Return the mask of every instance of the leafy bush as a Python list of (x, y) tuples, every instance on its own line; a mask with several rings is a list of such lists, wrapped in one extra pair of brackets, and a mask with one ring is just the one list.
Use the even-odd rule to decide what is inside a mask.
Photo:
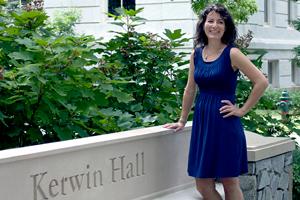
[[(254, 109), (251, 110), (246, 116), (242, 118), (243, 124), (245, 129), (251, 131), (267, 136), (282, 136), (289, 137), (291, 133), (296, 133), (300, 136), (300, 124), (299, 107), (295, 106), (298, 104), (292, 105), (289, 116), (288, 121), (282, 121), (280, 115), (280, 111), (275, 104), (278, 102), (281, 95), (281, 90), (275, 91), (270, 89), (264, 94), (259, 102)], [(239, 91), (243, 92), (238, 92), (238, 96), (241, 95), (239, 99), (245, 99), (247, 92), (251, 87), (247, 81), (243, 80), (239, 87)], [(293, 97), (297, 96), (292, 93), (291, 94), (292, 103), (294, 101)], [(295, 97), (295, 103), (297, 100)], [(244, 102), (243, 100), (239, 102)]]
[(105, 82), (106, 78), (96, 69), (87, 70), (82, 66), (88, 66), (97, 63), (98, 60), (92, 48), (96, 43), (95, 39), (89, 36), (75, 37), (70, 37), (66, 36), (58, 37), (51, 33), (51, 29), (47, 29), (45, 24), (47, 17), (44, 12), (35, 10), (29, 12), (21, 10), (10, 12), (2, 12), (0, 43), (1, 47), (0, 65), (5, 68), (4, 80), (0, 81), (0, 117), (1, 123), (0, 127), (1, 149), (5, 148), (28, 145), (87, 136), (97, 133), (104, 133), (102, 126), (98, 121), (107, 117), (104, 115), (100, 116), (99, 111), (99, 103), (108, 104), (107, 96), (99, 88), (93, 85), (97, 82)]
[[(182, 45), (186, 39), (181, 39), (183, 34), (178, 30), (173, 32), (166, 29), (166, 35), (170, 38), (164, 39), (151, 33), (143, 34), (135, 32), (134, 27), (122, 22), (124, 26), (130, 27), (129, 32), (119, 33), (110, 41), (105, 43), (90, 36), (83, 36), (60, 34), (50, 26), (46, 25), (48, 17), (43, 11), (35, 10), (7, 10), (3, 1), (0, 0), (0, 71), (5, 68), (4, 79), (0, 81), (0, 149), (16, 147), (114, 132), (125, 130), (136, 127), (153, 125), (172, 120), (179, 115), (178, 105), (181, 104), (181, 94), (175, 92), (174, 87), (183, 89), (185, 80), (180, 77), (186, 72), (175, 67), (187, 63), (183, 61), (184, 54), (175, 53), (170, 49)], [(126, 19), (139, 20), (137, 15), (141, 10), (136, 11), (124, 11), (118, 20)], [(162, 110), (166, 114), (157, 114)]]
[[(143, 10), (141, 8), (136, 11), (117, 9), (118, 15), (109, 14), (119, 22), (113, 23), (124, 29), (126, 32), (113, 32), (116, 36), (108, 42), (103, 44), (105, 47), (100, 60), (101, 64), (100, 69), (106, 77), (115, 80), (122, 78), (129, 82), (129, 84), (120, 84), (118, 89), (125, 94), (131, 94), (133, 100), (129, 106), (125, 95), (123, 95), (125, 101), (121, 103), (116, 101), (111, 104), (112, 107), (124, 110), (133, 115), (137, 112), (143, 117), (149, 116), (154, 114), (155, 118), (148, 119), (158, 125), (165, 123), (171, 119), (175, 120), (179, 117), (182, 94), (187, 78), (187, 69), (183, 70), (178, 67), (189, 63), (185, 60), (186, 52), (175, 53), (172, 49), (182, 46), (189, 39), (182, 38), (183, 34), (180, 29), (173, 32), (166, 30), (164, 34), (167, 38), (163, 38), (157, 34), (147, 33), (139, 33), (135, 31), (135, 26), (142, 24), (144, 20), (136, 15)], [(121, 96), (121, 94), (113, 93), (111, 94)]]

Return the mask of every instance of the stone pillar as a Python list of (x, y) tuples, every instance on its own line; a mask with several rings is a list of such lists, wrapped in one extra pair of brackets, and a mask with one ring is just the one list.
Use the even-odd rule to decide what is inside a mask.
[(288, 60), (279, 60), (279, 73), (280, 87), (290, 87), (288, 86), (293, 85), (292, 80), (291, 62)]
[(292, 198), (293, 179), (292, 164), (292, 152), (295, 144), (288, 144), (288, 138), (277, 138), (265, 137), (253, 133), (247, 134), (248, 150), (248, 174), (240, 176), (240, 181), (245, 200), (270, 200), (274, 199), (283, 200), (291, 200)]
[(245, 198), (245, 199), (249, 200), (258, 199), (256, 200), (285, 199), (292, 199), (292, 181), (293, 177), (292, 172), (292, 152), (287, 153), (283, 154), (255, 162), (248, 162), (249, 172), (247, 175), (240, 177), (241, 185)]

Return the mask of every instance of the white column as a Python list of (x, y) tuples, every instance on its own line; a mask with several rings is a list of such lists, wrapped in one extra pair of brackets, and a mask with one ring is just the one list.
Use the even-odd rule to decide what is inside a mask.
[(289, 60), (279, 60), (279, 83), (280, 87), (288, 87), (294, 84), (292, 82), (291, 71), (291, 61)]

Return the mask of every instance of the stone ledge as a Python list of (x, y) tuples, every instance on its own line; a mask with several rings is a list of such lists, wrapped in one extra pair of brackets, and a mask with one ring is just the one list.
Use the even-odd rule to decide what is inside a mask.
[[(192, 126), (192, 122), (188, 122), (185, 128), (182, 132), (175, 133), (171, 130), (166, 129), (161, 126), (157, 126), (153, 127), (136, 129), (117, 133), (96, 136), (72, 140), (64, 141), (32, 146), (20, 148), (11, 149), (0, 151), (0, 163), (4, 163), (33, 158), (44, 157), (42, 156), (53, 155), (78, 150), (82, 150), (89, 148), (131, 141), (172, 134), (189, 133)], [(295, 142), (289, 138), (285, 138), (265, 137), (255, 133), (249, 131), (245, 131), (246, 138), (247, 142), (248, 158), (249, 161), (256, 161), (261, 160), (265, 158), (270, 157), (284, 153), (295, 149)]]
[[(63, 153), (86, 149), (95, 147), (104, 146), (120, 143), (138, 140), (172, 134), (179, 134), (182, 132), (175, 133), (171, 130), (163, 128), (160, 126), (154, 126), (156, 127), (142, 128), (109, 134), (104, 134), (102, 135), (83, 138), (71, 140), (56, 142), (44, 144), (25, 147), (11, 149), (0, 151), (0, 164), (5, 163), (28, 159), (36, 158)], [(185, 133), (191, 131), (191, 122), (188, 122), (183, 132)]]
[(288, 152), (293, 151), (295, 148), (295, 142), (290, 139), (291, 138), (275, 137), (266, 137), (252, 132), (246, 131), (245, 132), (247, 143), (248, 161), (252, 162), (253, 161), (258, 161), (267, 158), (282, 154)]

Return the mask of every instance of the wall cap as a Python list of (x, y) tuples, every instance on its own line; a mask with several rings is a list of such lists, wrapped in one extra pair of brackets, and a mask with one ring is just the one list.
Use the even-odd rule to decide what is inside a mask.
[[(191, 121), (187, 123), (187, 124), (184, 130), (180, 132), (174, 133), (174, 131), (166, 129), (161, 126), (142, 128), (121, 132), (77, 139), (31, 146), (4, 150), (0, 151), (0, 164), (3, 163), (14, 162), (20, 160), (35, 158), (62, 153), (81, 150), (101, 146), (108, 145), (130, 141), (144, 139), (152, 137), (158, 137), (170, 134), (181, 134), (190, 133), (192, 125)], [(282, 154), (291, 151), (295, 150), (295, 142), (289, 138), (275, 137), (266, 137), (249, 131), (245, 131), (247, 143), (248, 157), (248, 161), (252, 162)]]

